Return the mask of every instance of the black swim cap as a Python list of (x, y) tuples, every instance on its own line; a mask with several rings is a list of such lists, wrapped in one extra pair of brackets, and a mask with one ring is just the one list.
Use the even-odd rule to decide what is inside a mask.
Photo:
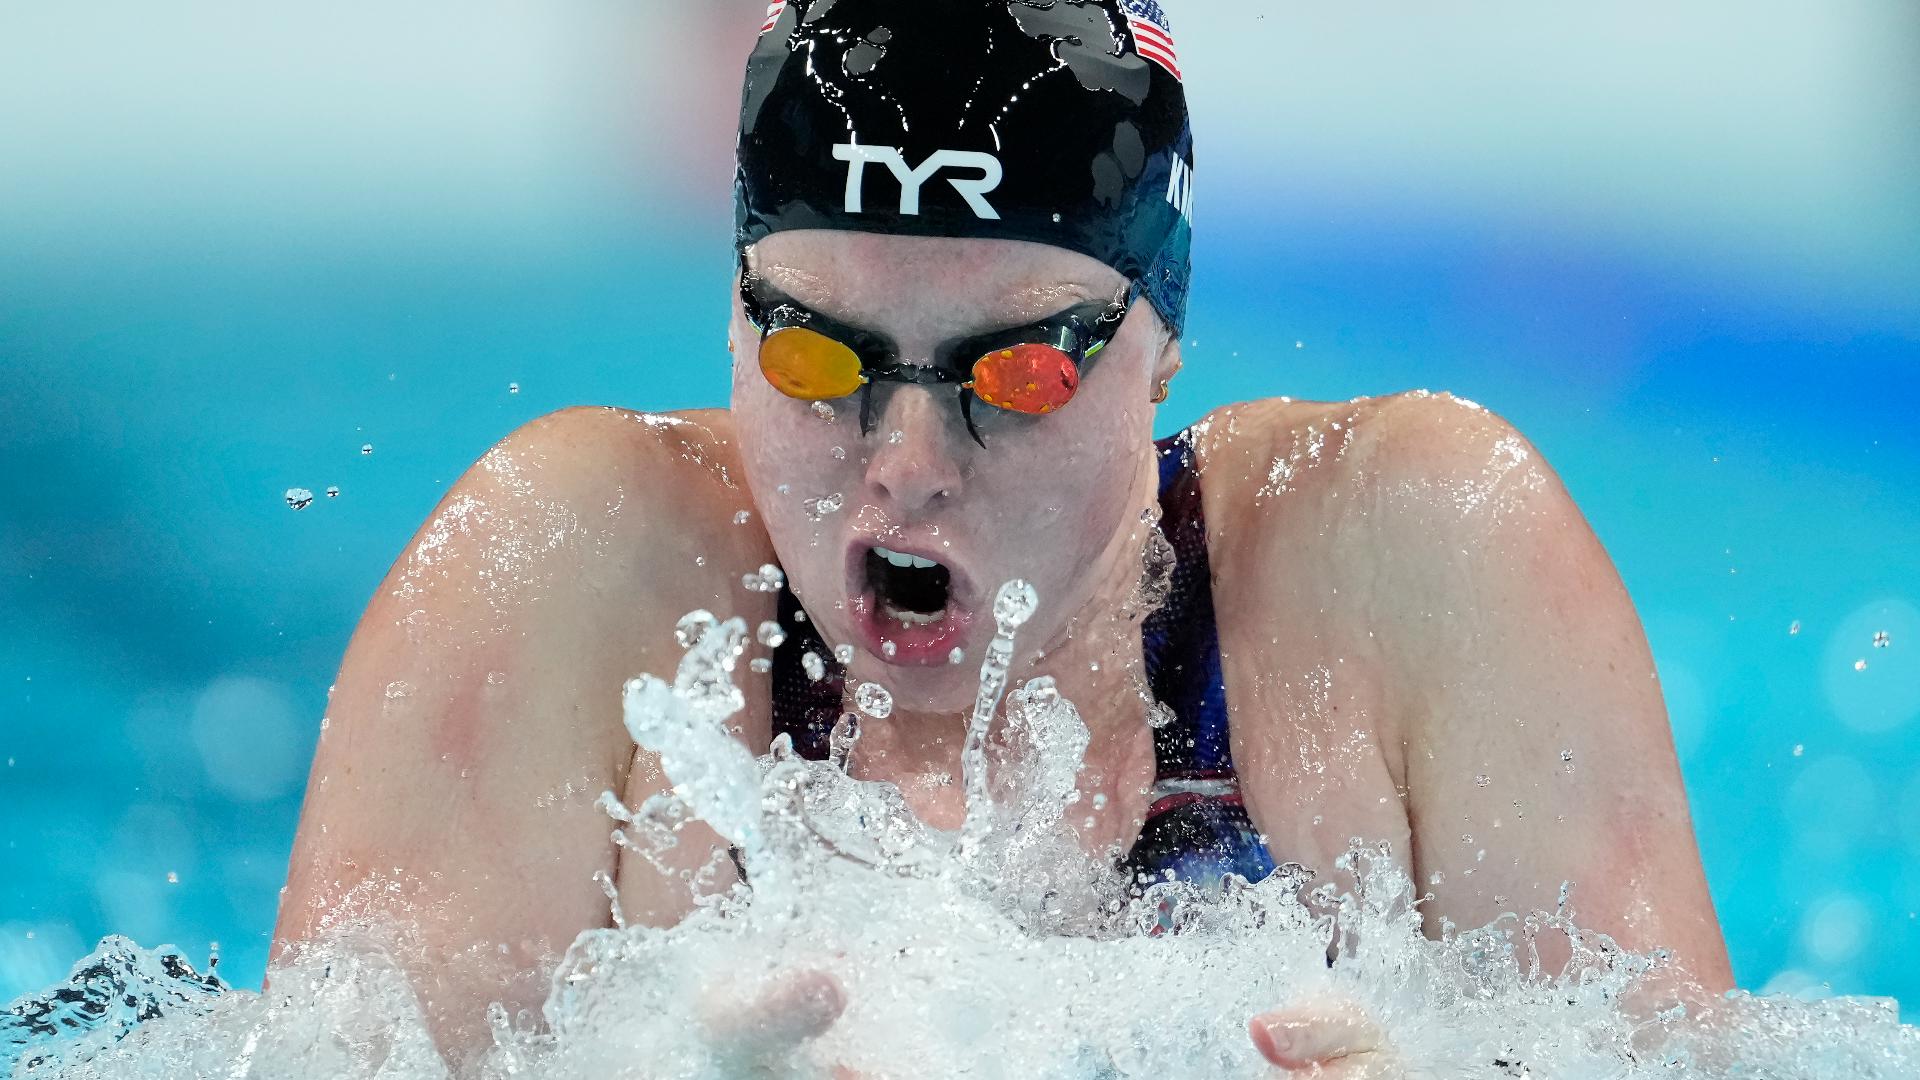
[(1100, 260), (1135, 282), (1176, 335), (1183, 325), (1190, 274), (1192, 141), (1183, 89), (1166, 19), (1155, 0), (775, 0), (747, 68), (737, 151), (736, 244), (739, 251), (775, 232), (814, 228), (899, 234), (1017, 239), (1067, 248)]

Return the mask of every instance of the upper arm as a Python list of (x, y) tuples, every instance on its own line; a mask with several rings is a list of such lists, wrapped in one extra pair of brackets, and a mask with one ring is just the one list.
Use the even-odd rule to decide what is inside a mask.
[(1444, 398), (1401, 398), (1384, 406), (1371, 443), (1372, 515), (1379, 536), (1368, 572), (1370, 623), (1382, 628), (1388, 676), (1384, 690), (1403, 749), (1404, 783), (1417, 880), (1433, 892), (1427, 917), (1478, 927), (1504, 912), (1554, 908), (1563, 882), (1571, 882), (1576, 920), (1637, 949), (1670, 947), (1695, 978), (1718, 989), (1730, 983), (1724, 948), (1705, 883), (1654, 665), (1634, 608), (1605, 551), (1551, 469), (1515, 430), (1485, 411)]
[[(545, 990), (536, 969), (586, 928), (606, 924), (609, 907), (591, 875), (616, 869), (610, 821), (594, 804), (601, 791), (623, 789), (633, 748), (619, 715), (622, 683), (641, 671), (671, 671), (679, 655), (671, 629), (679, 612), (726, 603), (717, 566), (749, 564), (760, 552), (728, 553), (719, 548), (748, 543), (747, 530), (720, 527), (746, 499), (714, 475), (724, 444), (690, 453), (675, 440), (712, 438), (645, 425), (615, 410), (573, 410), (534, 422), (490, 450), (444, 498), (380, 586), (352, 640), (334, 688), (314, 763), (275, 940), (294, 942), (354, 914), (390, 914), (403, 919), (453, 1008), (478, 1021), (469, 993), (537, 1005)], [(489, 970), (462, 977), (454, 968), (459, 954), (494, 957)], [(695, 570), (703, 537), (717, 568), (709, 575)]]

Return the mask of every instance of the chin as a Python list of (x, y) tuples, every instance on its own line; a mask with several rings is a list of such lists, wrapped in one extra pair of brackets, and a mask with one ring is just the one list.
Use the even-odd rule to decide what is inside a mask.
[(969, 714), (973, 708), (978, 689), (978, 665), (970, 659), (959, 665), (951, 665), (945, 672), (926, 669), (904, 669), (888, 666), (876, 674), (892, 695), (896, 709), (916, 713), (949, 714)]

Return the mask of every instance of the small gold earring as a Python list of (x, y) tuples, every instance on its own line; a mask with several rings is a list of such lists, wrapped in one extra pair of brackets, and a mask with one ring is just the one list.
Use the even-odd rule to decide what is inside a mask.
[(730, 354), (735, 353), (735, 342), (730, 336), (727, 341), (727, 349)]
[(1160, 382), (1158, 389), (1151, 399), (1152, 403), (1158, 404), (1163, 403), (1168, 399), (1170, 380)]

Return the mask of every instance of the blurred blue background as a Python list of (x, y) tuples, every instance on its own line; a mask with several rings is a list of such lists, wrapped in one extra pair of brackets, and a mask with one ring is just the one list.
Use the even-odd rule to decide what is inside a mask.
[[(763, 0), (275, 5), (197, 1), (0, 5), (0, 877), (0, 1000), (51, 982), (106, 932), (222, 954), (221, 971), (240, 984), (258, 981), (326, 689), (363, 602), (444, 489), (490, 443), (538, 413), (577, 402), (674, 409), (725, 401), (731, 114)], [(1556, 465), (1614, 556), (1646, 622), (1663, 676), (1705, 860), (1741, 982), (1756, 989), (1891, 995), (1920, 1004), (1920, 179), (1920, 8), (1905, 0), (1413, 4), (1243, 5), (1171, 0), (1199, 141), (1197, 275), (1187, 368), (1163, 414), (1169, 431), (1223, 401), (1276, 394), (1335, 399), (1426, 386), (1478, 399), (1519, 425)], [(295, 486), (318, 495), (297, 513), (282, 498)]]

